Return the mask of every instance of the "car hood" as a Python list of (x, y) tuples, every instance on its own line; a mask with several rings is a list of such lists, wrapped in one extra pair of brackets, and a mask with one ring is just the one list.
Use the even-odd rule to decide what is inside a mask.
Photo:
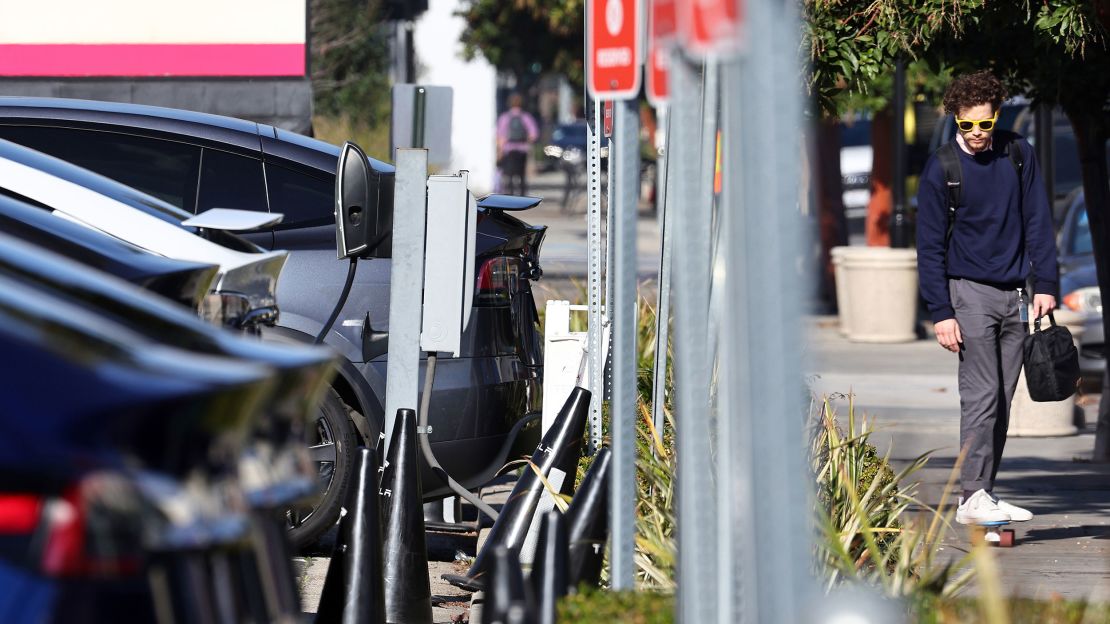
[(219, 268), (209, 264), (184, 261), (158, 256), (120, 240), (54, 215), (49, 212), (0, 194), (0, 231), (31, 244), (44, 248), (84, 265), (110, 274), (196, 310), (201, 300), (215, 285)]

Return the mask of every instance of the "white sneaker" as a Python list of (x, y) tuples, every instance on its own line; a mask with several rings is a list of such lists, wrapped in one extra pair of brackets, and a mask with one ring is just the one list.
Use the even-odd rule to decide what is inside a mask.
[(999, 509), (1008, 514), (1012, 522), (1024, 522), (1032, 519), (1033, 515), (1030, 511), (1008, 503), (996, 497), (992, 496)]
[(966, 501), (961, 500), (956, 513), (956, 522), (963, 524), (980, 524), (988, 522), (1009, 522), (1011, 518), (1008, 513), (1000, 508), (998, 503), (984, 490), (980, 489), (970, 496)]

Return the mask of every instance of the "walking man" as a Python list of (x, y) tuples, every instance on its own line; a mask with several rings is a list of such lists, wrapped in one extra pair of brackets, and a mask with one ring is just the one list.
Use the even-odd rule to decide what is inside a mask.
[(960, 444), (964, 457), (960, 476), (963, 490), (955, 518), (962, 524), (1031, 520), (1032, 513), (995, 497), (993, 488), (1006, 440), (1010, 406), (1022, 364), (1028, 279), (1031, 275), (1033, 314), (1038, 318), (1055, 309), (1058, 283), (1052, 214), (1033, 150), (1023, 137), (995, 128), (1005, 91), (998, 79), (986, 70), (955, 78), (944, 95), (945, 113), (955, 115), (958, 136), (935, 153), (926, 164), (920, 181), (917, 241), (920, 288), (940, 345), (959, 356), (959, 388), (961, 404)]
[(538, 139), (538, 128), (534, 117), (522, 109), (523, 99), (520, 94), (516, 93), (509, 96), (510, 109), (499, 116), (496, 127), (498, 168), (501, 174), (501, 185), (504, 191), (510, 194), (525, 195), (527, 191), (526, 178), (527, 156), (532, 144)]

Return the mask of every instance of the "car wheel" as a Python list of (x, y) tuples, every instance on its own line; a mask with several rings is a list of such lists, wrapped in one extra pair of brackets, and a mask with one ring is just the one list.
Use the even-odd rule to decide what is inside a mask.
[(356, 445), (356, 434), (349, 415), (350, 408), (345, 404), (333, 388), (329, 388), (319, 406), (314, 426), (309, 426), (306, 431), (309, 458), (317, 468), (320, 481), (319, 492), (306, 504), (286, 510), (286, 519), (293, 545), (299, 550), (312, 545), (319, 537), (336, 523), (343, 504), (346, 488), (354, 469), (354, 453)]

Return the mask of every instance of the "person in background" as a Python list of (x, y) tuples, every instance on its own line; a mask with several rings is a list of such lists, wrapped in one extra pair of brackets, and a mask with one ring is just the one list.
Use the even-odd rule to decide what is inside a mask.
[(525, 195), (527, 191), (526, 172), (528, 155), (532, 145), (538, 138), (538, 127), (534, 117), (522, 109), (523, 99), (520, 94), (516, 93), (509, 96), (509, 109), (498, 117), (496, 129), (497, 151), (497, 163), (500, 174), (500, 190), (510, 194)]

